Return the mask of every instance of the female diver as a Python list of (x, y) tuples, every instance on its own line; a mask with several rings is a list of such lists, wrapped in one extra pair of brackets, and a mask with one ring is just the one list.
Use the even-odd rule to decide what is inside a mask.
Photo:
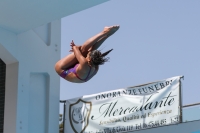
[(98, 50), (97, 50), (102, 43), (119, 29), (119, 25), (114, 25), (116, 26), (105, 27), (102, 32), (101, 32), (87, 40), (82, 46), (76, 46), (72, 40), (71, 44), (71, 48), (70, 52), (72, 52), (72, 53), (60, 60), (55, 64), (55, 69), (58, 74), (63, 78), (71, 82), (77, 83), (81, 83), (86, 82), (92, 78), (98, 71), (100, 65), (104, 64), (104, 62), (107, 62), (109, 58), (104, 57), (112, 51), (112, 49), (104, 53), (102, 53)]

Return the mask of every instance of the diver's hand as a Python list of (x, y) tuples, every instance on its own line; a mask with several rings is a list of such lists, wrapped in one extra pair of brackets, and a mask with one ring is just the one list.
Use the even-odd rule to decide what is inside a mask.
[(72, 39), (71, 45), (70, 43), (71, 49), (69, 52), (74, 52), (74, 50), (72, 49), (76, 48), (80, 50), (81, 46), (76, 46), (73, 40)]

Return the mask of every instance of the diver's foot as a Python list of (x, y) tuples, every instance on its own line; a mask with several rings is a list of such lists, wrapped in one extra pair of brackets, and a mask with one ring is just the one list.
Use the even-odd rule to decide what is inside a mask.
[(105, 27), (103, 31), (103, 32), (107, 34), (107, 36), (110, 36), (116, 32), (120, 27), (119, 25), (113, 25), (115, 26)]

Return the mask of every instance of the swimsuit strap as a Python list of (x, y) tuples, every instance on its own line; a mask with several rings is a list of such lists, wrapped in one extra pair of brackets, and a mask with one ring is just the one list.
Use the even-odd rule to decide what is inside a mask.
[(86, 78), (85, 79), (86, 82), (89, 77), (91, 71), (91, 67), (89, 65), (90, 69)]
[[(95, 70), (91, 76), (92, 76), (96, 73), (97, 69), (95, 67)], [(89, 73), (91, 72), (91, 66), (90, 69)], [(87, 80), (89, 77), (89, 75), (88, 73)], [(85, 80), (85, 82), (86, 82), (86, 81)]]
[[(84, 79), (82, 79), (77, 75), (76, 70), (74, 73), (78, 79), (79, 79), (86, 82), (89, 76), (91, 71), (91, 67), (89, 65), (90, 69), (86, 78)], [(78, 65), (76, 65), (75, 67), (75, 71), (76, 69)]]

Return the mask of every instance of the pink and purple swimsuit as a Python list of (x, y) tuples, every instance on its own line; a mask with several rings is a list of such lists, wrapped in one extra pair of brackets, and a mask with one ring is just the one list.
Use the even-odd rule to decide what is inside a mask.
[[(91, 70), (91, 66), (90, 69), (86, 78), (85, 79), (81, 79), (77, 74), (76, 72), (76, 68), (77, 68), (79, 64), (76, 64), (74, 67), (67, 70), (64, 70), (60, 75), (61, 77), (65, 79), (66, 76), (70, 73), (74, 73), (78, 79), (80, 79), (82, 81), (86, 82), (89, 78), (89, 77)], [(94, 74), (96, 72), (95, 70)]]

